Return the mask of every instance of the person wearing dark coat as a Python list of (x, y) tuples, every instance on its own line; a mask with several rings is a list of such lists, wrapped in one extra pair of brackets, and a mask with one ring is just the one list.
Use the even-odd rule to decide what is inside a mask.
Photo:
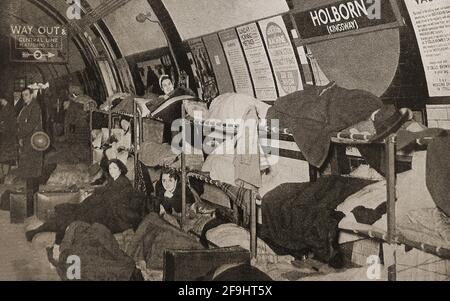
[(39, 189), (39, 179), (42, 174), (43, 160), (43, 153), (34, 149), (31, 143), (31, 137), (37, 132), (42, 131), (42, 115), (40, 107), (30, 88), (22, 90), (22, 96), (24, 100), (24, 106), (17, 118), (17, 137), (19, 141), (19, 171), (21, 178), (26, 179), (27, 203), (27, 216), (29, 217), (34, 214), (34, 195)]
[(18, 116), (23, 108), (24, 106), (24, 101), (21, 95), (20, 97), (17, 101), (17, 103), (15, 99), (14, 105), (15, 117), (19, 117)]
[(120, 160), (114, 159), (109, 162), (109, 178), (108, 183), (104, 186), (96, 189), (93, 194), (81, 203), (77, 204), (70, 203), (62, 204), (55, 206), (55, 215), (37, 229), (26, 232), (26, 239), (31, 242), (35, 235), (45, 232), (56, 232), (55, 245), (59, 246), (64, 238), (67, 227), (74, 222), (78, 221), (90, 224), (98, 223), (103, 225), (107, 228), (114, 234), (120, 233), (130, 229), (137, 228), (142, 218), (142, 207), (134, 198), (134, 189), (129, 179), (125, 176), (128, 172), (126, 167)]
[[(155, 205), (154, 210), (162, 216), (166, 213), (171, 214), (181, 214), (182, 210), (182, 189), (180, 180), (178, 174), (174, 171), (168, 168), (164, 168), (161, 175), (161, 179), (157, 183), (155, 187), (156, 197), (154, 205)], [(187, 206), (192, 205), (195, 201), (194, 197), (191, 191), (187, 188), (186, 195), (186, 202)]]
[(14, 111), (14, 107), (5, 99), (0, 99), (0, 161), (1, 171), (0, 177), (3, 178), (9, 173), (11, 165), (14, 165), (17, 159), (17, 151), (16, 132), (17, 128), (15, 115)]

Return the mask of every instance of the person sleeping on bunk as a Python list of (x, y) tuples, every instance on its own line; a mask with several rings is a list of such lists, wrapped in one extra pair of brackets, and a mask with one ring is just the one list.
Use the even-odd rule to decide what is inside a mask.
[(126, 166), (120, 160), (114, 159), (108, 163), (109, 171), (108, 182), (105, 186), (97, 188), (94, 193), (81, 203), (77, 204), (69, 203), (57, 205), (53, 216), (41, 226), (36, 229), (32, 230), (26, 232), (26, 238), (30, 243), (37, 234), (45, 232), (56, 232), (55, 245), (53, 251), (55, 256), (64, 237), (67, 227), (75, 221), (85, 222), (91, 224), (97, 223), (105, 226), (114, 234), (121, 233), (129, 229), (136, 229), (143, 218), (142, 213), (142, 207), (134, 196), (135, 196), (133, 187), (129, 179), (125, 176), (128, 172)]
[[(176, 171), (167, 168), (163, 168), (160, 180), (156, 183), (156, 189), (155, 212), (159, 212), (159, 216), (163, 216), (167, 213), (179, 217), (182, 211), (182, 187), (181, 182), (179, 176)], [(186, 195), (186, 205), (188, 209), (195, 201), (194, 197), (191, 191), (187, 188)]]

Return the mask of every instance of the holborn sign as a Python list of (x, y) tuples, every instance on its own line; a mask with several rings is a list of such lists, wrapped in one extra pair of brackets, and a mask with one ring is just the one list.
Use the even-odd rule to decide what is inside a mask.
[(68, 55), (68, 32), (66, 27), (58, 25), (54, 26), (38, 26), (28, 25), (10, 24), (10, 57), (11, 61), (16, 62), (55, 63), (67, 63)]

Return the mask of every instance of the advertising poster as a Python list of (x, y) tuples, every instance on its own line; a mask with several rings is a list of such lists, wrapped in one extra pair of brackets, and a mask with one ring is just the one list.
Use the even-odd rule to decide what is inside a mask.
[(238, 28), (237, 31), (246, 56), (255, 88), (256, 98), (265, 101), (273, 101), (277, 99), (277, 94), (275, 82), (269, 60), (262, 39), (259, 29), (256, 23), (252, 23)]
[(223, 46), (224, 51), (226, 56), (233, 80), (236, 92), (254, 97), (253, 87), (245, 58), (239, 39), (235, 30), (233, 29), (218, 33)]
[(430, 97), (441, 97), (450, 96), (450, 1), (431, 1), (405, 0), (406, 5), (415, 31), (420, 50), (428, 86), (428, 89)]
[(204, 43), (203, 43), (202, 39), (195, 39), (190, 41), (189, 40), (189, 44), (193, 58), (197, 68), (197, 75), (203, 87), (203, 100), (210, 101), (216, 97), (217, 97), (219, 93), (215, 77), (215, 74)]
[(303, 85), (301, 75), (293, 48), (289, 36), (289, 35), (281, 15), (273, 18), (264, 20), (259, 22), (272, 64), (275, 74), (279, 90), (280, 97), (287, 95), (299, 90), (303, 90)]
[(222, 45), (217, 34), (213, 34), (203, 38), (204, 43), (207, 49), (216, 77), (218, 87), (220, 94), (230, 93), (234, 93), (234, 87), (230, 72), (225, 55), (223, 50)]

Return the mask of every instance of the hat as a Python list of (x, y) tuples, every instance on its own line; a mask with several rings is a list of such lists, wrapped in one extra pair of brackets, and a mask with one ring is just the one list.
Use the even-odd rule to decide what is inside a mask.
[(450, 186), (448, 182), (450, 175), (450, 137), (446, 131), (444, 134), (432, 140), (428, 147), (427, 153), (426, 172), (426, 185), (437, 207), (443, 211), (446, 215), (450, 217)]
[(371, 118), (374, 124), (375, 129), (376, 133), (370, 140), (371, 142), (386, 138), (389, 134), (394, 133), (399, 130), (402, 124), (409, 120), (413, 117), (411, 110), (405, 109), (398, 110), (393, 106), (384, 106), (379, 110), (374, 112)]
[(44, 132), (37, 132), (33, 134), (31, 138), (31, 145), (34, 150), (44, 152), (42, 151), (46, 151), (49, 148), (50, 144), (50, 137)]
[(167, 79), (172, 80), (170, 76), (166, 75), (162, 75), (159, 80), (159, 85), (162, 89), (162, 85), (163, 81)]

